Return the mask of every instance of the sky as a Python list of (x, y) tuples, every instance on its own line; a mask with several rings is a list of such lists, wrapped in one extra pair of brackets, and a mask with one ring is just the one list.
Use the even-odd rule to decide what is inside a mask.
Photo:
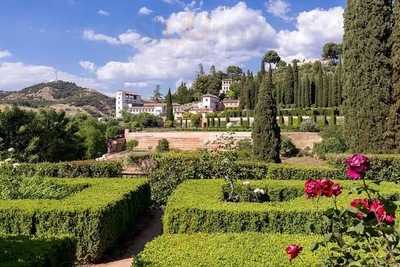
[(295, 59), (316, 59), (320, 57), (323, 44), (327, 42), (341, 42), (343, 34), (343, 13), (345, 6), (345, 0), (186, 0), (1, 0), (0, 5), (0, 90), (18, 90), (37, 83), (51, 81), (56, 79), (72, 81), (79, 85), (98, 90), (110, 96), (123, 89), (149, 96), (158, 83), (164, 92), (182, 82), (191, 83), (201, 63), (206, 71), (214, 64), (218, 70), (225, 70), (228, 65), (237, 65), (246, 70), (257, 71), (263, 54), (270, 49), (276, 49), (281, 57), (288, 61)]

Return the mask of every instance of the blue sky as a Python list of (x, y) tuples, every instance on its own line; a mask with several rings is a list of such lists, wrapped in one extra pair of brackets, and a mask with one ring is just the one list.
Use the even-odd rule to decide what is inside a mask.
[(245, 69), (257, 70), (259, 63), (259, 58), (267, 49), (275, 49), (286, 59), (314, 59), (319, 57), (322, 44), (328, 41), (341, 42), (343, 20), (341, 15), (345, 4), (344, 0), (319, 1), (315, 0), (301, 1), (289, 0), (251, 0), (246, 1), (228, 0), (206, 0), (202, 1), (182, 0), (89, 0), (1, 0), (0, 7), (0, 90), (17, 90), (37, 82), (54, 80), (56, 71), (60, 79), (75, 81), (81, 85), (97, 89), (108, 94), (113, 94), (116, 90), (124, 88), (150, 95), (156, 84), (161, 84), (164, 91), (169, 87), (174, 88), (179, 81), (191, 82), (198, 64), (202, 62), (207, 70), (214, 63), (220, 70), (231, 64), (236, 64)]

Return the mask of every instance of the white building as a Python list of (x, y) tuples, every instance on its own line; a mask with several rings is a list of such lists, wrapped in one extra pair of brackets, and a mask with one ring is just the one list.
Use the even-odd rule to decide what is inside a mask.
[(203, 95), (202, 98), (201, 102), (198, 103), (198, 108), (212, 111), (216, 111), (218, 108), (219, 103), (220, 101), (218, 97), (214, 95), (210, 94), (205, 94), (207, 95)]
[(124, 110), (128, 110), (133, 107), (138, 106), (143, 106), (144, 102), (141, 97), (141, 96), (137, 94), (124, 91), (118, 91), (116, 95), (116, 117), (121, 119), (122, 115), (122, 111)]
[(230, 89), (230, 87), (233, 83), (234, 82), (233, 79), (223, 79), (222, 82), (222, 86), (220, 92), (220, 94), (227, 94), (227, 93)]
[[(167, 111), (166, 110), (166, 103), (145, 102), (142, 106), (133, 106), (128, 108), (127, 111), (130, 113), (137, 115), (143, 113), (148, 113), (157, 116), (165, 116)], [(173, 110), (175, 117), (183, 112), (183, 108), (181, 105), (174, 103), (173, 106)]]

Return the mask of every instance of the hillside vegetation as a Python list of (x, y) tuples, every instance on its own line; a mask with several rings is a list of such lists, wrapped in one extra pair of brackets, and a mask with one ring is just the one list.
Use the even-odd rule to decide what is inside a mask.
[(91, 89), (80, 87), (74, 83), (61, 81), (53, 81), (55, 82), (42, 83), (28, 87), (19, 91), (9, 92), (0, 91), (0, 104), (5, 105), (14, 105), (36, 109), (37, 108), (50, 107), (59, 111), (64, 110), (65, 112), (74, 114), (78, 112), (85, 112), (97, 117), (107, 115), (112, 115), (115, 107), (115, 102), (114, 98), (109, 97)]

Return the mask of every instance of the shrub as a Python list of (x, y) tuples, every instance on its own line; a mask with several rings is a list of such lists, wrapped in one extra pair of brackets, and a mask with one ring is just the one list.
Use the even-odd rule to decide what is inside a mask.
[(163, 139), (159, 140), (159, 142), (157, 148), (156, 146), (156, 151), (161, 153), (166, 152), (168, 152), (170, 150), (169, 145), (169, 143), (167, 139)]
[(297, 164), (269, 164), (267, 179), (280, 180), (306, 180), (310, 178), (318, 178), (325, 177), (323, 178), (343, 179), (345, 178), (343, 172), (339, 169), (333, 167), (327, 166), (320, 166), (316, 167), (312, 166), (308, 166)]
[(321, 133), (322, 141), (323, 142), (316, 144), (314, 144), (313, 152), (319, 156), (323, 156), (328, 153), (343, 153), (348, 150), (348, 146), (347, 146), (345, 137), (344, 136), (342, 128), (341, 127), (333, 126), (325, 128)]
[(67, 237), (59, 238), (54, 237), (45, 239), (32, 239), (28, 237), (14, 236), (0, 236), (0, 266), (5, 267), (21, 267), (42, 266), (46, 266), (50, 267), (54, 266), (67, 267), (74, 266), (75, 256), (75, 245), (73, 241)]
[(122, 165), (120, 162), (112, 161), (104, 161), (100, 162), (96, 161), (75, 161), (71, 162), (49, 163), (30, 164), (26, 163), (15, 165), (6, 164), (0, 165), (0, 174), (9, 174), (25, 176), (42, 176), (62, 178), (89, 177), (117, 177), (121, 175), (122, 171)]
[(138, 215), (150, 205), (150, 188), (144, 179), (62, 179), (57, 182), (62, 182), (66, 185), (86, 185), (86, 189), (62, 199), (58, 200), (0, 200), (0, 234), (29, 235), (39, 238), (50, 236), (70, 235), (77, 240), (76, 257), (81, 262), (92, 262), (98, 260), (106, 250), (115, 244), (134, 224)]
[(309, 119), (305, 119), (300, 125), (300, 131), (303, 132), (318, 132), (319, 130), (314, 121)]
[[(134, 259), (132, 267), (141, 267), (145, 266), (154, 267), (185, 266), (241, 266), (245, 267), (262, 266), (319, 266), (324, 251), (322, 250), (315, 254), (305, 248), (310, 247), (314, 242), (322, 239), (318, 236), (310, 235), (288, 235), (272, 234), (243, 233), (239, 234), (222, 234), (164, 235), (147, 244), (144, 250)], [(301, 260), (291, 263), (290, 264), (284, 248), (290, 243), (301, 243), (305, 249), (300, 256)]]
[(297, 155), (299, 151), (290, 139), (286, 137), (282, 137), (281, 146), (280, 152), (283, 157), (292, 157)]
[(222, 163), (222, 157), (221, 153), (196, 152), (188, 153), (190, 152), (171, 152), (163, 154), (157, 154), (153, 157), (154, 165), (150, 171), (149, 177), (152, 190), (152, 199), (158, 205), (165, 205), (169, 196), (179, 184), (186, 180), (193, 179), (208, 179), (221, 178), (232, 169), (238, 169), (236, 179), (248, 180), (273, 179), (291, 180), (295, 179), (300, 180), (305, 180), (311, 178), (318, 178), (322, 177), (331, 178), (343, 178), (342, 171), (329, 166), (314, 167), (295, 164), (273, 164), (257, 161), (237, 161), (235, 166), (227, 166)]
[[(400, 182), (400, 155), (376, 154), (374, 155), (367, 155), (370, 160), (370, 168), (366, 175), (366, 179), (371, 180), (375, 180), (396, 182)], [(340, 170), (342, 176), (344, 175), (346, 166), (344, 160), (350, 155), (342, 154), (327, 154), (326, 157), (329, 163)]]
[(135, 149), (139, 144), (140, 143), (136, 140), (130, 140), (126, 143), (128, 144), (126, 145), (128, 150), (131, 151)]
[[(253, 203), (247, 202), (231, 203), (223, 201), (223, 188), (225, 184), (222, 180), (194, 180), (187, 181), (180, 185), (170, 198), (166, 208), (163, 221), (165, 233), (189, 233), (204, 232), (208, 233), (235, 232), (264, 232), (297, 234), (302, 233), (324, 233), (329, 229), (330, 223), (321, 219), (322, 214), (331, 207), (331, 199), (325, 198), (318, 199), (318, 208), (311, 199), (307, 199), (302, 195), (293, 199), (292, 192), (304, 190), (304, 181), (288, 181), (284, 182), (272, 180), (254, 181), (249, 182), (252, 188), (260, 188), (268, 192), (274, 191), (283, 199), (287, 199), (290, 194), (291, 201), (279, 202)], [(355, 182), (349, 181), (340, 181), (344, 193), (337, 198), (338, 207), (346, 207), (352, 198), (348, 193)], [(383, 182), (379, 187), (384, 195), (398, 198), (400, 186), (392, 183)]]

